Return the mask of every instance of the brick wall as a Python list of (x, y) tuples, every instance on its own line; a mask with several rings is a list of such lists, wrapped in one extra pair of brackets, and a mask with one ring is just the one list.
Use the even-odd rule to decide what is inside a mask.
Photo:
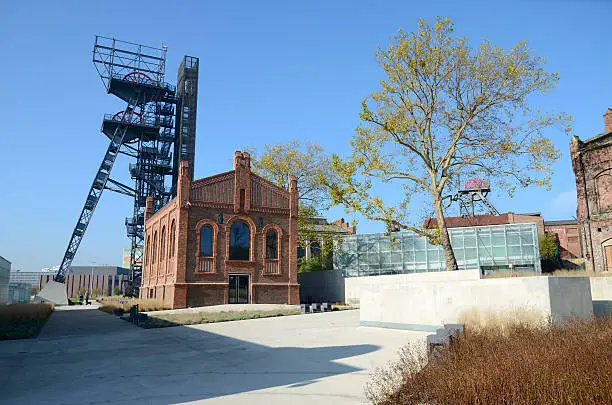
[[(252, 303), (258, 303), (262, 300), (277, 303), (299, 303), (299, 290), (297, 282), (297, 182), (292, 177), (288, 191), (250, 173), (250, 157), (246, 153), (236, 152), (234, 158), (234, 170), (192, 182), (186, 174), (188, 170), (186, 162), (182, 162), (177, 189), (177, 197), (156, 213), (145, 216), (145, 261), (141, 296), (169, 300), (173, 308), (192, 306), (214, 305), (228, 302), (228, 279), (230, 274), (250, 274), (250, 294)], [(229, 234), (232, 224), (242, 220), (250, 229), (251, 243), (249, 260), (243, 261), (229, 260)], [(200, 258), (200, 231), (204, 225), (213, 229), (213, 257)], [(164, 250), (160, 238), (165, 227), (169, 239), (168, 229), (173, 220), (176, 224), (176, 252), (171, 258), (167, 251), (170, 242), (166, 242)], [(265, 258), (266, 232), (271, 229), (276, 230), (279, 255), (274, 259)], [(267, 274), (264, 269), (278, 267), (277, 274)], [(171, 293), (160, 294), (160, 286)], [(202, 267), (201, 262), (213, 267)]]
[(612, 129), (610, 124), (612, 117), (612, 110), (608, 109), (604, 117), (606, 132), (581, 142), (577, 135), (572, 138), (570, 145), (572, 163), (576, 179), (577, 195), (578, 200), (577, 215), (579, 224), (581, 247), (586, 260), (587, 269), (595, 272), (612, 271)]

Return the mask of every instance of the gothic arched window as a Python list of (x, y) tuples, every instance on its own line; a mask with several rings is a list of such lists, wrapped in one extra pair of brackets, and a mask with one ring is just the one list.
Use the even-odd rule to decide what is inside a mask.
[(249, 225), (243, 221), (236, 221), (231, 225), (230, 232), (229, 257), (230, 260), (250, 261), (250, 239), (251, 238)]

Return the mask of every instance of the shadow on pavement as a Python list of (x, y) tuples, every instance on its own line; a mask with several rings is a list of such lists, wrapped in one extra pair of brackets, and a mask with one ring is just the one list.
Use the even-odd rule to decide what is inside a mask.
[[(274, 387), (287, 386), (291, 389), (308, 385), (321, 378), (353, 372), (361, 370), (335, 361), (379, 350), (380, 346), (368, 344), (319, 347), (293, 347), (289, 341), (282, 347), (272, 347), (229, 337), (192, 327), (182, 326), (159, 329), (143, 329), (100, 311), (83, 310), (61, 312), (61, 323), (56, 323), (54, 333), (42, 331), (41, 335), (53, 338), (32, 340), (12, 345), (0, 345), (0, 373), (6, 377), (0, 382), (2, 395), (0, 403), (64, 403), (68, 404), (125, 403), (145, 402), (155, 404), (166, 404), (200, 400)], [(60, 336), (61, 328), (78, 329), (82, 334)], [(275, 333), (274, 328), (257, 333)]]

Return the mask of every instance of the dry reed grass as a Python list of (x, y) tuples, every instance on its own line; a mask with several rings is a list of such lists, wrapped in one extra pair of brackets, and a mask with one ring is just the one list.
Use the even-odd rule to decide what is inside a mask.
[[(549, 323), (535, 327), (526, 326), (525, 319), (518, 316), (519, 321), (507, 321), (504, 327), (489, 326), (478, 329), (467, 326), (465, 334), (452, 345), (439, 351), (436, 356), (426, 360), (424, 354), (413, 346), (406, 347), (400, 354), (400, 359), (383, 370), (378, 370), (366, 388), (366, 395), (373, 403), (383, 405), (400, 404), (444, 404), (448, 403), (491, 404), (495, 403), (532, 404), (554, 403), (563, 404), (597, 404), (612, 403), (612, 391), (609, 386), (612, 379), (612, 353), (610, 349), (612, 338), (612, 318), (583, 320), (575, 320), (561, 327)], [(401, 383), (393, 384), (393, 378)]]
[(301, 314), (300, 309), (290, 308), (284, 308), (282, 309), (259, 310), (224, 311), (214, 312), (203, 311), (201, 312), (195, 312), (155, 314), (149, 314), (148, 318), (138, 325), (145, 328), (156, 328), (200, 324), (252, 319), (293, 315), (297, 315)]
[(551, 320), (549, 315), (535, 308), (521, 307), (506, 309), (502, 311), (488, 311), (475, 308), (462, 312), (458, 318), (458, 323), (463, 324), (472, 331), (477, 332), (481, 332), (487, 329), (495, 329), (502, 333), (506, 333), (516, 327), (535, 328), (544, 328), (550, 325)]
[(569, 277), (608, 277), (612, 276), (612, 272), (603, 272), (595, 273), (591, 271), (577, 270), (556, 270), (551, 273), (546, 273), (538, 274), (534, 272), (527, 272), (519, 271), (515, 272), (507, 271), (502, 271), (489, 274), (482, 277), (485, 279), (516, 277), (550, 276)]
[(149, 299), (141, 299), (127, 298), (112, 296), (114, 297), (103, 297), (97, 300), (102, 304), (98, 309), (111, 314), (115, 308), (122, 308), (125, 312), (129, 311), (132, 305), (137, 305), (140, 312), (158, 311), (163, 310), (171, 309), (170, 306), (160, 301)]
[(0, 305), (0, 340), (29, 338), (34, 335), (42, 327), (53, 311), (53, 304), (47, 303), (13, 303), (6, 305)]

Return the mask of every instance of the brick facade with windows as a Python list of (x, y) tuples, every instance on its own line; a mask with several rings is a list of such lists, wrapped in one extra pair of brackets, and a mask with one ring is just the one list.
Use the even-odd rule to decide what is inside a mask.
[(252, 173), (248, 153), (237, 151), (234, 156), (234, 170), (190, 182), (187, 162), (181, 163), (176, 197), (154, 214), (151, 199), (145, 214), (145, 240), (143, 276), (140, 297), (162, 300), (174, 308), (182, 308), (239, 302), (299, 304), (299, 286), (297, 282), (297, 181), (292, 175), (288, 191)]
[(581, 250), (584, 256), (587, 270), (598, 272), (605, 271), (612, 271), (612, 109), (608, 109), (604, 116), (605, 132), (584, 141), (575, 136), (571, 139), (570, 148), (572, 163), (576, 179), (577, 193), (577, 215), (580, 233)]
[(580, 241), (578, 220), (557, 220), (555, 221), (545, 221), (544, 224), (545, 232), (555, 235), (559, 244), (560, 250), (560, 258), (581, 258), (582, 256)]

